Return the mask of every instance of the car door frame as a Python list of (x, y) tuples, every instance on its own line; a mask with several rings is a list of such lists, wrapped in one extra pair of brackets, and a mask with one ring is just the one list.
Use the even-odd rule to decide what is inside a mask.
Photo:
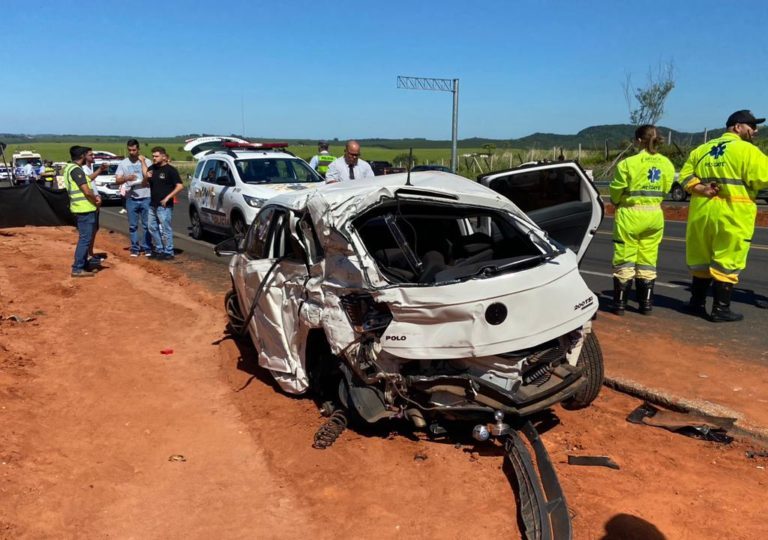
[[(561, 162), (544, 162), (525, 164), (515, 168), (488, 173), (477, 178), (480, 183), (504, 196), (520, 207), (522, 211), (554, 240), (560, 241), (558, 231), (547, 231), (547, 223), (567, 223), (568, 211), (574, 211), (578, 208), (584, 209), (589, 208), (591, 212), (589, 219), (581, 235), (578, 250), (574, 250), (580, 263), (584, 256), (604, 217), (604, 206), (599, 192), (584, 170), (576, 161), (563, 161)], [(578, 199), (574, 198), (570, 201), (559, 200), (550, 205), (542, 205), (533, 210), (526, 209), (527, 204), (519, 204), (521, 196), (516, 203), (515, 198), (508, 188), (515, 184), (515, 179), (522, 179), (525, 174), (547, 172), (550, 178), (552, 173), (560, 171), (567, 172), (574, 175), (579, 181)], [(506, 189), (499, 189), (500, 180), (506, 180)], [(524, 186), (515, 186), (516, 189), (524, 190)], [(561, 198), (575, 195), (561, 195)]]
[[(304, 297), (304, 286), (309, 276), (306, 249), (296, 233), (295, 227), (299, 219), (290, 209), (276, 205), (267, 205), (259, 212), (250, 227), (243, 241), (243, 249), (233, 270), (233, 279), (242, 311), (247, 317), (253, 309), (255, 311), (248, 324), (248, 331), (258, 351), (259, 364), (270, 371), (300, 377), (304, 369), (304, 351), (301, 346), (307, 330), (300, 323), (299, 309)], [(290, 256), (287, 255), (291, 235), (295, 236)], [(253, 250), (258, 242), (261, 250), (260, 256)], [(280, 328), (283, 332), (276, 332), (274, 328)], [(285, 330), (287, 324), (290, 328)]]

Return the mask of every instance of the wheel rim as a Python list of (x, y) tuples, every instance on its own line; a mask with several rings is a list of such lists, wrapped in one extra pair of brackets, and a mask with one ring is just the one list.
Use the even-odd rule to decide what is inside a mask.
[(233, 221), (233, 225), (232, 225), (235, 236), (243, 236), (245, 233), (245, 228), (243, 220), (239, 218), (235, 218)]
[(241, 313), (236, 294), (233, 291), (232, 294), (228, 295), (226, 305), (226, 309), (230, 324), (232, 328), (236, 333), (240, 333), (244, 327), (245, 320)]
[(193, 211), (191, 214), (191, 228), (192, 236), (198, 239), (202, 232), (200, 220), (197, 211)]

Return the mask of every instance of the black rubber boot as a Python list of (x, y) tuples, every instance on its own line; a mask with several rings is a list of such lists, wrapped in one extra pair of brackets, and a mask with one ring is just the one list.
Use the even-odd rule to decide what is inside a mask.
[(733, 284), (719, 281), (714, 281), (714, 301), (710, 319), (713, 322), (735, 322), (743, 320), (743, 315), (730, 311), (730, 304), (733, 287)]
[(626, 307), (626, 303), (627, 295), (631, 287), (632, 281), (630, 280), (623, 283), (615, 276), (613, 279), (614, 290), (613, 303), (613, 312), (618, 315), (624, 315)]
[(703, 317), (707, 317), (706, 306), (706, 301), (708, 292), (712, 279), (708, 278), (693, 277), (691, 285), (691, 298), (685, 309), (689, 312), (689, 313)]
[(636, 289), (640, 313), (644, 315), (650, 315), (652, 311), (653, 299), (653, 291), (655, 280), (635, 279)]

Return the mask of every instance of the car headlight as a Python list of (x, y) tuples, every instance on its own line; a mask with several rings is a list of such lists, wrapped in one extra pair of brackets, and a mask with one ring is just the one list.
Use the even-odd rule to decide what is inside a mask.
[(253, 197), (247, 195), (243, 195), (245, 202), (250, 206), (256, 208), (260, 208), (268, 200), (264, 198)]

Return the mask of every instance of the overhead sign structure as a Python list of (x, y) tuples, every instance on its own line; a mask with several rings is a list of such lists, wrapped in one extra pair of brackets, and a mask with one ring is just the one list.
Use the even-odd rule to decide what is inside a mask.
[(457, 140), (458, 116), (459, 79), (426, 78), (422, 77), (397, 76), (397, 87), (403, 89), (422, 90), (453, 92), (452, 136), (451, 161), (451, 169), (455, 173), (458, 167)]

